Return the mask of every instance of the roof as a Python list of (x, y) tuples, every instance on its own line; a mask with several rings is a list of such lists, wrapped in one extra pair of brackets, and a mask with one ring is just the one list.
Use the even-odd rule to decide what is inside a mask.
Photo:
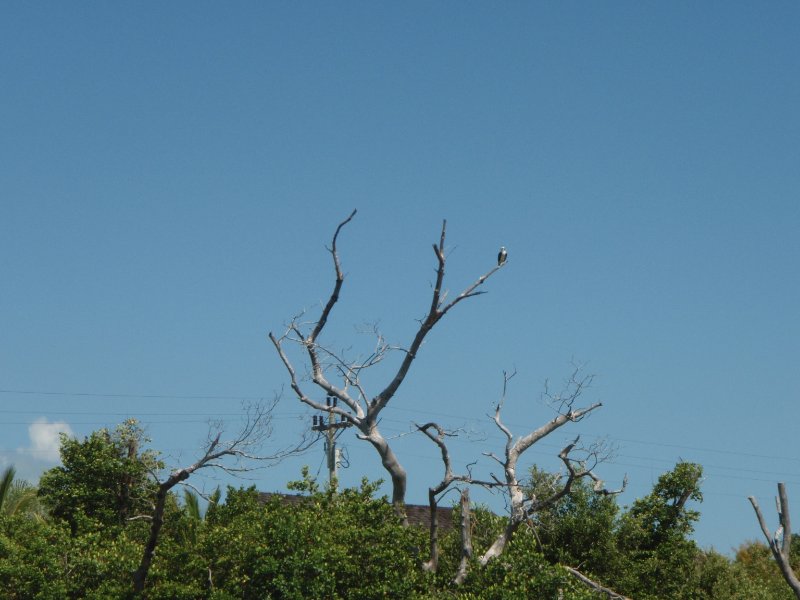
[[(406, 514), (410, 525), (427, 528), (430, 526), (430, 509), (428, 505), (410, 504), (406, 504)], [(263, 503), (268, 502), (274, 498), (280, 498), (284, 504), (297, 505), (303, 502), (308, 496), (297, 494), (289, 494), (274, 492), (259, 492), (259, 500)], [(453, 508), (449, 507), (437, 507), (438, 526), (440, 530), (447, 531), (453, 528)]]

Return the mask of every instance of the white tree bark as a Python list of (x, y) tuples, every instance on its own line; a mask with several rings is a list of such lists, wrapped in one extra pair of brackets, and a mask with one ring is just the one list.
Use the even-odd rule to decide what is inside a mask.
[(763, 534), (786, 582), (790, 587), (796, 597), (800, 600), (800, 583), (791, 566), (790, 560), (791, 540), (792, 536), (788, 500), (785, 484), (781, 482), (778, 486), (778, 495), (776, 499), (779, 522), (779, 526), (775, 534), (771, 535), (757, 501), (752, 495), (748, 499), (753, 507)]
[[(604, 490), (602, 481), (593, 474), (592, 469), (576, 463), (570, 456), (570, 452), (576, 447), (578, 437), (558, 454), (567, 471), (567, 478), (561, 489), (544, 499), (536, 498), (525, 499), (523, 488), (517, 476), (518, 459), (533, 445), (565, 424), (578, 421), (601, 406), (599, 402), (584, 408), (574, 408), (574, 404), (591, 381), (591, 377), (577, 379), (578, 369), (576, 369), (569, 381), (567, 387), (568, 394), (555, 396), (560, 413), (549, 422), (514, 441), (514, 436), (510, 430), (502, 421), (500, 416), (505, 398), (508, 381), (515, 375), (504, 374), (503, 394), (496, 407), (494, 418), (495, 425), (506, 435), (505, 454), (503, 460), (491, 453), (487, 454), (503, 466), (504, 474), (503, 485), (509, 498), (510, 514), (504, 529), (479, 559), (479, 563), (484, 566), (494, 559), (501, 555), (519, 527), (536, 512), (553, 504), (569, 493), (574, 480), (584, 477), (589, 477), (595, 481), (595, 490), (599, 493), (620, 493), (622, 489), (614, 492)], [(596, 465), (599, 458), (595, 453), (590, 453)], [(623, 484), (624, 489), (627, 479)]]
[[(432, 246), (437, 260), (436, 279), (427, 315), (422, 321), (396, 372), (378, 394), (370, 398), (360, 378), (361, 372), (378, 364), (392, 349), (379, 334), (375, 350), (366, 360), (357, 362), (349, 361), (318, 341), (338, 300), (344, 279), (337, 247), (337, 241), (342, 228), (350, 222), (356, 214), (355, 210), (336, 228), (330, 249), (333, 261), (335, 276), (334, 287), (318, 320), (314, 323), (311, 333), (304, 335), (297, 317), (290, 322), (285, 333), (279, 337), (270, 332), (269, 337), (289, 375), (292, 389), (300, 401), (317, 410), (333, 412), (357, 428), (359, 438), (372, 444), (378, 453), (382, 464), (393, 482), (392, 501), (398, 513), (403, 517), (407, 477), (405, 470), (378, 428), (379, 415), (392, 399), (404, 381), (417, 357), (425, 338), (442, 317), (461, 301), (485, 293), (477, 288), (508, 262), (493, 267), (451, 301), (446, 303), (447, 292), (443, 289), (446, 259), (445, 253), (446, 221), (442, 225), (439, 243)], [(326, 394), (339, 400), (341, 405), (330, 408), (315, 400), (302, 388), (294, 367), (284, 348), (285, 342), (294, 342), (304, 348), (310, 369), (312, 383)], [(333, 370), (342, 381), (335, 385), (326, 374)]]
[(597, 582), (589, 578), (579, 571), (571, 567), (564, 567), (568, 572), (582, 583), (588, 587), (612, 600), (631, 600), (631, 599), (618, 593), (611, 589), (603, 586)]
[(469, 488), (466, 487), (462, 490), (460, 503), (461, 513), (461, 560), (455, 577), (453, 581), (455, 585), (461, 585), (465, 580), (468, 574), (470, 561), (472, 557), (473, 551), (471, 528), (471, 510), (469, 496)]
[[(439, 559), (438, 536), (438, 497), (449, 489), (454, 482), (459, 482), (469, 485), (479, 485), (487, 488), (496, 487), (498, 483), (474, 479), (471, 474), (463, 475), (457, 475), (453, 473), (449, 452), (444, 442), (445, 436), (455, 436), (452, 432), (448, 433), (436, 423), (431, 422), (424, 425), (416, 425), (417, 429), (423, 433), (439, 447), (445, 472), (439, 484), (429, 488), (430, 527), (429, 532), (430, 559), (423, 564), (423, 569), (432, 572), (437, 572)], [(467, 537), (463, 527), (469, 527), (470, 516), (469, 497), (468, 488), (464, 487), (461, 492), (462, 528), (462, 559), (455, 582), (459, 584), (465, 579), (468, 571), (469, 561), (464, 559), (465, 555), (472, 557), (471, 535)], [(435, 436), (431, 430), (437, 431)]]

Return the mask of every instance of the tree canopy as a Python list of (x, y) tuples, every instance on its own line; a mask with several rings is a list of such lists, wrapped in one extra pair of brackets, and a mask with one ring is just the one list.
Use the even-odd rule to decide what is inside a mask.
[[(460, 586), (452, 581), (462, 555), (458, 527), (442, 532), (439, 570), (424, 571), (428, 533), (424, 528), (404, 526), (388, 498), (380, 495), (381, 483), (365, 480), (355, 489), (321, 486), (305, 471), (302, 478), (287, 485), (292, 501), (277, 493), (267, 498), (253, 487), (233, 488), (214, 494), (204, 513), (194, 494), (168, 492), (161, 538), (142, 597), (230, 599), (235, 598), (563, 598), (581, 600), (602, 597), (572, 574), (575, 568), (590, 580), (625, 597), (649, 599), (783, 599), (793, 597), (764, 544), (747, 541), (732, 558), (698, 548), (690, 536), (700, 515), (702, 470), (699, 465), (682, 462), (658, 478), (651, 492), (627, 508), (619, 506), (615, 495), (598, 494), (587, 480), (577, 480), (569, 493), (530, 517), (518, 530), (501, 559), (471, 568)], [(46, 472), (37, 492), (50, 511), (46, 516), (0, 509), (0, 589), (2, 598), (136, 598), (132, 578), (149, 534), (148, 519), (156, 491), (147, 472), (159, 462), (136, 424), (128, 421), (112, 432), (100, 430), (81, 440), (62, 438), (63, 465)], [(506, 519), (482, 507), (470, 507), (472, 540), (478, 557), (506, 526)], [(560, 477), (534, 467), (529, 474), (526, 495), (544, 494)], [(799, 564), (797, 537), (792, 539), (793, 565)], [(454, 523), (461, 522), (460, 507), (454, 507)]]

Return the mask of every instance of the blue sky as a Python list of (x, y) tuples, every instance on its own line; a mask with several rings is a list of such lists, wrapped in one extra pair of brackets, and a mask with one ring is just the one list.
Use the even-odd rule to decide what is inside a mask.
[[(347, 280), (326, 341), (337, 347), (367, 348), (361, 325), (377, 322), (389, 342), (407, 345), (427, 307), (435, 262), (430, 246), (448, 219), (448, 287), (455, 293), (491, 266), (501, 243), (509, 248), (510, 262), (487, 286), (490, 293), (458, 306), (434, 331), (382, 424), (410, 473), (409, 501), (422, 503), (439, 476), (437, 452), (421, 435), (407, 435), (411, 421), (433, 420), (471, 432), (451, 448), (461, 466), (503, 446), (487, 417), (502, 388), (502, 371), (516, 369), (505, 411), (507, 423), (520, 434), (553, 416), (541, 399), (544, 380), (563, 380), (576, 360), (598, 376), (586, 400), (605, 403), (590, 419), (561, 431), (530, 452), (529, 460), (557, 469), (553, 456), (574, 434), (614, 444), (617, 456), (598, 470), (613, 485), (631, 479), (623, 504), (647, 492), (658, 476), (680, 459), (701, 462), (706, 474), (697, 541), (724, 551), (760, 534), (746, 497), (755, 493), (767, 508), (779, 480), (800, 503), (797, 367), (799, 353), (800, 99), (800, 8), (795, 2), (413, 3), (72, 4), (6, 4), (0, 11), (0, 430), (0, 459), (33, 480), (52, 463), (55, 431), (83, 435), (135, 415), (145, 424), (155, 446), (175, 465), (197, 454), (211, 417), (238, 418), (240, 398), (270, 397), (285, 387), (275, 420), (274, 448), (294, 440), (311, 418), (287, 392), (287, 376), (266, 337), (302, 308), (313, 316), (333, 285), (327, 245), (336, 223), (358, 208), (339, 245)], [(307, 464), (317, 473), (323, 456), (319, 446), (307, 455), (254, 475), (260, 489), (279, 490)], [(345, 484), (384, 476), (372, 450), (344, 436), (350, 467), (341, 473)], [(375, 389), (390, 375), (390, 363), (369, 380)]]

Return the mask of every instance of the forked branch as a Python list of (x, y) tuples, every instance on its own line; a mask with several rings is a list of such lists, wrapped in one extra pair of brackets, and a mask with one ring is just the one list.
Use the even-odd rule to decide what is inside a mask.
[(566, 566), (568, 567), (564, 567), (571, 575), (586, 586), (598, 593), (603, 595), (611, 600), (631, 600), (631, 599), (618, 593), (611, 589), (603, 586), (599, 583), (591, 579), (576, 569)]
[[(272, 413), (278, 399), (266, 404), (257, 403), (246, 406), (245, 419), (237, 434), (229, 440), (223, 441), (221, 426), (210, 434), (202, 456), (195, 462), (187, 466), (173, 470), (164, 481), (159, 481), (148, 539), (145, 545), (140, 563), (133, 575), (134, 590), (138, 595), (143, 592), (151, 564), (154, 557), (164, 519), (164, 513), (169, 492), (172, 488), (188, 479), (196, 471), (206, 468), (218, 468), (230, 473), (239, 473), (252, 470), (257, 467), (244, 464), (244, 461), (262, 461), (274, 464), (291, 455), (300, 453), (308, 447), (309, 443), (305, 436), (296, 444), (267, 455), (258, 454), (258, 449), (271, 434)], [(227, 458), (230, 462), (223, 462)]]
[(444, 303), (445, 298), (442, 289), (445, 274), (446, 258), (444, 247), (446, 236), (446, 220), (443, 220), (439, 243), (432, 246), (438, 262), (436, 278), (429, 310), (425, 318), (421, 321), (420, 326), (399, 367), (397, 372), (389, 384), (372, 400), (371, 404), (375, 411), (381, 411), (395, 394), (405, 378), (427, 334), (443, 316), (459, 302), (483, 292), (476, 291), (490, 276), (509, 263), (505, 262), (495, 266), (481, 276), (454, 299), (448, 303)]
[[(446, 302), (447, 293), (443, 290), (446, 261), (445, 245), (446, 235), (446, 220), (442, 224), (439, 241), (433, 246), (437, 261), (436, 278), (429, 308), (395, 373), (379, 393), (370, 398), (360, 379), (360, 373), (365, 369), (380, 363), (387, 352), (394, 349), (384, 342), (380, 335), (377, 347), (366, 361), (350, 362), (328, 347), (320, 345), (319, 340), (336, 304), (339, 299), (344, 280), (337, 244), (340, 233), (356, 214), (355, 209), (347, 218), (338, 224), (329, 248), (334, 266), (334, 287), (310, 333), (305, 337), (296, 319), (289, 323), (285, 333), (279, 337), (270, 332), (269, 337), (289, 375), (293, 392), (300, 401), (317, 410), (331, 412), (339, 415), (357, 428), (359, 438), (370, 442), (379, 454), (382, 464), (391, 477), (393, 487), (392, 500), (400, 513), (405, 499), (406, 473), (378, 428), (379, 415), (394, 396), (406, 377), (426, 336), (439, 320), (459, 302), (484, 292), (478, 289), (492, 275), (508, 263), (504, 262), (488, 270), (450, 302)], [(306, 355), (312, 383), (323, 390), (326, 396), (331, 396), (341, 401), (339, 405), (331, 408), (313, 399), (311, 394), (303, 389), (295, 368), (284, 347), (286, 341), (301, 345)], [(333, 370), (343, 381), (336, 386), (327, 376)], [(351, 396), (347, 389), (355, 390)]]
[[(437, 572), (439, 556), (438, 539), (438, 497), (446, 492), (455, 481), (470, 485), (479, 485), (487, 488), (496, 487), (499, 483), (474, 479), (469, 473), (465, 475), (455, 475), (452, 470), (449, 452), (444, 441), (445, 437), (454, 437), (454, 433), (445, 431), (440, 425), (432, 422), (423, 425), (414, 424), (418, 430), (423, 433), (439, 447), (445, 471), (442, 479), (436, 486), (428, 488), (430, 514), (429, 529), (430, 559), (422, 565), (425, 571)], [(472, 554), (471, 537), (464, 537), (462, 522), (462, 544), (469, 544), (462, 547), (462, 562), (455, 583), (460, 583), (466, 577), (468, 566), (468, 561)], [(469, 512), (469, 503), (468, 488), (464, 488), (461, 493), (462, 503), (462, 519), (466, 518), (469, 524), (469, 514), (465, 515), (465, 511)]]
[[(491, 453), (485, 453), (503, 466), (504, 478), (494, 476), (495, 481), (502, 484), (508, 495), (510, 513), (508, 521), (504, 530), (480, 559), (480, 563), (484, 565), (501, 554), (520, 525), (528, 519), (536, 512), (553, 504), (570, 493), (574, 481), (580, 478), (589, 477), (595, 481), (595, 488), (598, 493), (620, 493), (604, 489), (601, 480), (594, 475), (592, 470), (602, 459), (602, 449), (598, 447), (583, 449), (585, 457), (579, 462), (570, 456), (577, 446), (578, 438), (563, 448), (559, 455), (567, 471), (567, 478), (561, 487), (546, 498), (526, 498), (517, 475), (518, 462), (523, 453), (536, 443), (567, 423), (579, 421), (602, 405), (598, 402), (583, 408), (575, 408), (575, 400), (584, 391), (585, 385), (571, 386), (571, 394), (564, 395), (559, 403), (560, 413), (547, 423), (515, 440), (511, 430), (502, 422), (501, 413), (510, 377), (504, 372), (503, 394), (497, 404), (493, 418), (496, 425), (506, 437), (504, 457), (501, 458)], [(570, 381), (587, 381), (586, 379), (577, 380), (574, 372)], [(623, 490), (627, 482), (623, 482)]]
[(349, 223), (357, 213), (357, 209), (354, 209), (348, 217), (338, 225), (335, 231), (330, 248), (328, 249), (332, 256), (336, 277), (333, 291), (321, 314), (320, 318), (306, 342), (310, 344), (313, 344), (321, 332), (327, 322), (328, 318), (333, 307), (338, 300), (340, 291), (344, 280), (336, 245), (339, 234), (343, 227)]
[(792, 535), (788, 499), (785, 484), (781, 482), (778, 486), (778, 495), (776, 500), (779, 522), (779, 526), (775, 533), (771, 535), (768, 527), (755, 497), (747, 497), (753, 507), (762, 532), (777, 563), (784, 579), (798, 599), (800, 599), (800, 583), (791, 566), (790, 559), (791, 541)]

